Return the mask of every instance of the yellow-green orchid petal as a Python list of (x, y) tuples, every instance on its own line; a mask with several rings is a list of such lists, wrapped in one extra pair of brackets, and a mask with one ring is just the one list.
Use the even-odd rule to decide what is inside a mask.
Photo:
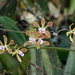
[(73, 39), (70, 33), (70, 41), (73, 42)]

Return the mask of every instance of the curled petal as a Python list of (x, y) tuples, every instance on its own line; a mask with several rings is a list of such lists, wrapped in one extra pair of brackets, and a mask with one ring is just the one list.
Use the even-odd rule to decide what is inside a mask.
[(24, 46), (31, 44), (31, 43), (32, 42), (28, 41), (24, 43)]
[(50, 43), (46, 41), (43, 41), (43, 42), (45, 46), (50, 45)]
[(73, 42), (73, 39), (70, 33), (70, 41)]
[(9, 42), (9, 46), (10, 45), (14, 44), (14, 40), (12, 40)]
[(3, 44), (0, 40), (0, 45), (4, 45)]
[(70, 34), (70, 30), (69, 32), (66, 32), (66, 36), (68, 36)]
[(36, 27), (33, 31), (33, 36), (37, 35), (36, 34)]
[(44, 28), (45, 23), (45, 19), (43, 17), (41, 21), (42, 28)]
[(41, 48), (39, 46), (39, 42), (37, 42), (35, 41), (34, 43), (37, 49)]
[(72, 31), (75, 31), (75, 29), (74, 27)]
[(71, 26), (75, 24), (72, 23), (69, 27), (69, 28), (71, 32)]
[(7, 45), (7, 38), (4, 34), (3, 36), (4, 40), (4, 44)]
[(45, 31), (45, 35), (48, 36), (49, 39), (51, 37), (49, 32), (47, 31)]
[(38, 23), (36, 22), (33, 23), (34, 27), (40, 27)]
[(26, 30), (26, 36), (27, 34), (30, 38), (30, 31), (28, 30)]
[(52, 26), (53, 22), (49, 22), (46, 27), (46, 28)]
[(6, 50), (0, 50), (0, 54), (3, 54), (5, 51)]
[(6, 47), (7, 52), (10, 54), (12, 54), (12, 50), (10, 48)]
[(23, 62), (22, 61), (18, 54), (16, 54), (16, 56), (19, 61), (19, 62)]
[(23, 52), (27, 52), (27, 49), (26, 48), (22, 48), (21, 51)]

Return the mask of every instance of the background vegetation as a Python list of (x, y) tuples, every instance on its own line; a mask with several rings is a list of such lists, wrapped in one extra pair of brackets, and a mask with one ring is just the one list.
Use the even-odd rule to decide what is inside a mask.
[[(4, 41), (3, 40), (3, 35), (6, 35), (8, 39), (8, 41), (9, 43), (9, 40), (14, 39), (15, 41), (15, 45), (17, 42), (18, 46), (19, 46), (23, 44), (24, 42), (28, 40), (28, 38), (25, 33), (17, 33), (14, 31), (26, 31), (28, 28), (31, 32), (34, 29), (33, 24), (35, 21), (39, 23), (40, 24), (42, 16), (43, 17), (44, 17), (46, 21), (46, 25), (49, 21), (52, 21), (53, 22), (53, 26), (48, 29), (49, 31), (53, 30), (53, 31), (57, 32), (61, 29), (68, 29), (68, 27), (71, 23), (75, 23), (75, 0), (0, 0), (0, 35), (0, 40)], [(65, 38), (65, 39), (70, 41), (66, 35), (66, 31), (61, 31), (63, 32), (60, 32), (58, 37), (54, 37), (52, 34), (50, 39), (47, 40), (51, 43), (50, 44), (46, 50), (42, 44), (42, 49), (38, 49), (38, 50), (34, 48), (28, 50), (28, 51), (22, 59), (24, 60), (21, 63), (17, 60), (15, 56), (13, 57), (10, 55), (6, 53), (0, 55), (0, 75), (45, 75), (46, 72), (46, 75), (75, 75), (75, 51), (74, 53), (75, 47), (71, 45), (71, 44), (67, 42), (63, 39), (61, 37)], [(23, 59), (26, 59), (32, 63), (30, 63), (28, 62)], [(44, 71), (43, 72), (38, 69), (40, 68)], [(73, 40), (75, 40), (75, 36), (74, 35)], [(31, 45), (32, 48), (35, 45)], [(40, 67), (38, 68), (36, 66), (36, 65)], [(9, 31), (12, 30), (13, 30), (13, 32)], [(75, 41), (72, 43), (75, 44)], [(71, 27), (74, 28), (74, 26)], [(5, 29), (3, 30), (1, 30), (1, 29)]]

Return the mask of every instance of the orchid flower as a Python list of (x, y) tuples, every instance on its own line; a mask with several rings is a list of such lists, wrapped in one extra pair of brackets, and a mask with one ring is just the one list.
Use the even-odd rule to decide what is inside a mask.
[(37, 41), (41, 44), (39, 45), (44, 44), (46, 46), (48, 46), (50, 43), (47, 41), (43, 41), (41, 38)]
[(69, 35), (71, 36), (69, 37), (71, 42), (73, 42), (72, 34), (74, 34), (75, 36), (75, 28), (73, 29), (71, 29), (71, 26), (74, 24), (72, 23), (69, 27), (70, 31), (66, 32), (67, 37)]
[(45, 26), (45, 19), (43, 18), (42, 17), (41, 24), (42, 27), (41, 28), (37, 22), (35, 22), (33, 23), (34, 27), (37, 27), (40, 33), (45, 34), (47, 36), (49, 37), (47, 38), (50, 38), (50, 34), (47, 30), (46, 32), (46, 28), (51, 27), (49, 26), (53, 26), (51, 25), (54, 23), (50, 22)]
[(32, 44), (31, 43), (35, 45), (38, 50), (39, 46), (39, 42), (36, 42), (36, 41), (40, 35), (43, 35), (40, 33), (36, 32), (36, 28), (35, 30), (34, 28), (33, 33), (29, 33), (31, 32), (28, 30), (26, 30), (26, 35), (30, 36), (29, 37), (29, 41), (25, 42), (24, 45), (24, 46), (28, 45)]
[(4, 46), (3, 44), (0, 40), (0, 54), (4, 53), (6, 49), (8, 53), (11, 54), (12, 52), (9, 46), (13, 44), (14, 44), (14, 40), (11, 40), (7, 46), (7, 38), (4, 34), (3, 36), (4, 40)]
[[(22, 63), (21, 57), (20, 59), (19, 55), (23, 57), (25, 52), (27, 52), (27, 49), (26, 48), (22, 48), (23, 46), (24, 45), (21, 46), (14, 50), (16, 51), (12, 52), (12, 56), (16, 54), (16, 56), (20, 63), (21, 61)], [(16, 48), (16, 47), (15, 46), (15, 48)], [(23, 49), (20, 49), (21, 48)], [(23, 52), (24, 52), (24, 53), (23, 54)]]

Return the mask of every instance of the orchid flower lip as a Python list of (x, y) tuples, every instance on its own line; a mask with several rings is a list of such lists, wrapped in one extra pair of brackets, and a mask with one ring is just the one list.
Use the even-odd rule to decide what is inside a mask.
[(44, 33), (45, 32), (45, 28), (39, 28), (38, 31), (39, 29), (40, 33)]
[(53, 35), (55, 36), (59, 35), (57, 33), (53, 32)]
[(23, 58), (24, 54), (23, 52), (19, 50), (19, 56), (20, 54)]
[(37, 39), (33, 38), (35, 39), (29, 38), (29, 41), (32, 43)]
[(1, 44), (0, 49), (0, 50), (4, 50), (6, 47), (7, 46), (2, 46)]
[(73, 33), (75, 36), (75, 31)]
[(39, 40), (40, 44), (43, 44), (43, 40), (40, 38)]

